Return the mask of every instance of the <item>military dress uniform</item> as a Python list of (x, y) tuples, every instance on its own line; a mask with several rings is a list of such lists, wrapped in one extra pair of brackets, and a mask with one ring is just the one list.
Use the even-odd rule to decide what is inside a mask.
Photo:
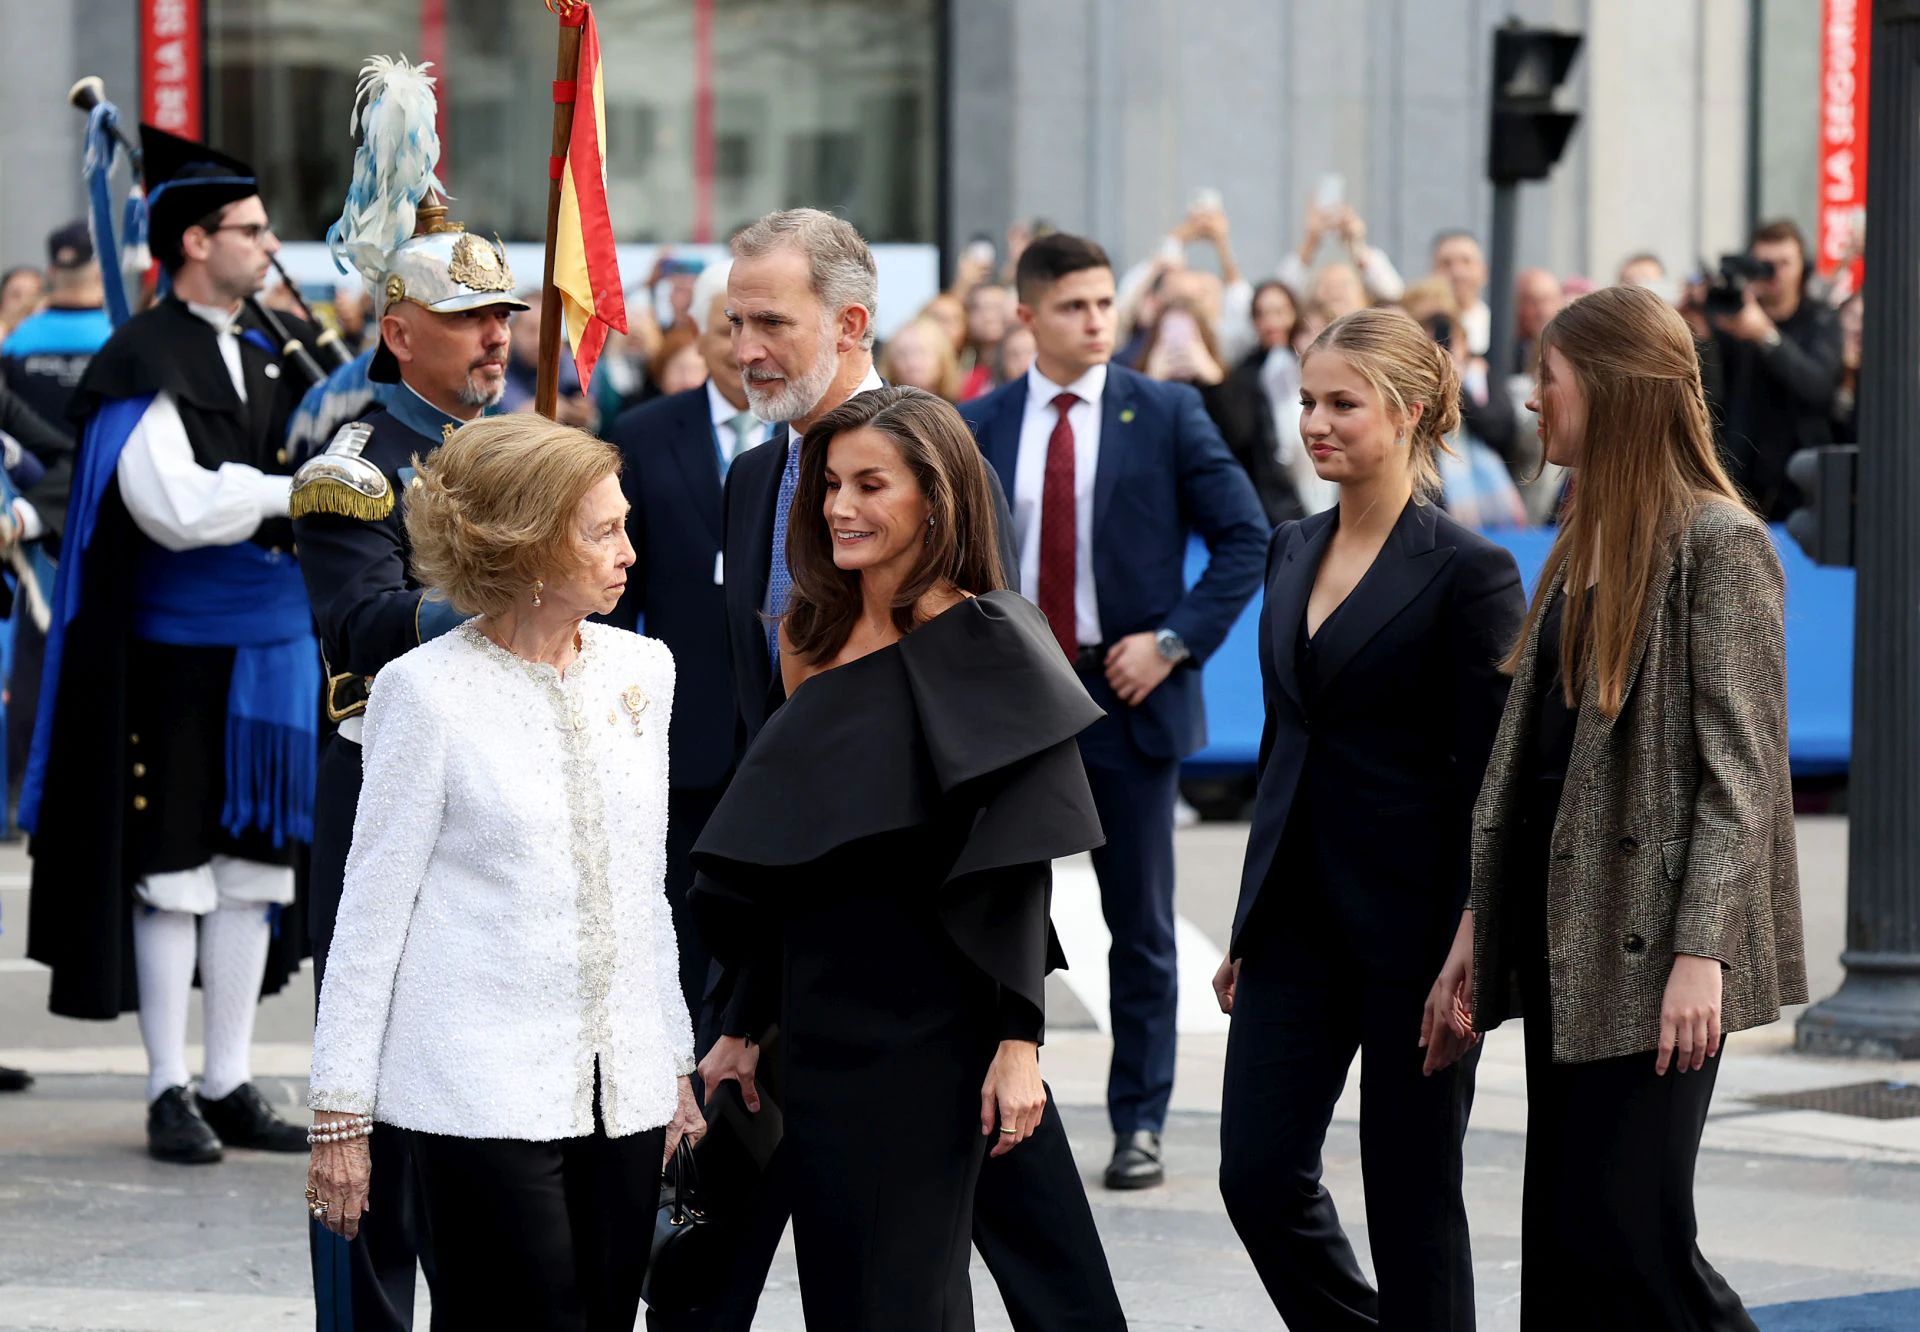
[[(317, 783), (308, 926), (314, 947), (316, 997), (320, 991), (340, 903), (362, 781), (361, 726), (373, 680), (388, 663), (459, 625), (463, 617), (446, 602), (429, 597), (414, 575), (401, 498), (413, 479), (413, 462), (433, 452), (461, 423), (410, 388), (390, 350), (382, 342), (366, 371), (384, 405), (337, 430), (326, 450), (301, 465), (289, 505), (326, 671), (324, 711), (334, 729), (321, 754)], [(381, 1204), (363, 1215), (358, 1239), (345, 1242), (315, 1223), (311, 1244), (320, 1332), (411, 1328), (416, 1259), (434, 1281), (434, 1267), (415, 1169), (402, 1130), (376, 1121), (370, 1140), (373, 1187)], [(409, 300), (442, 315), (495, 306), (526, 308), (512, 293), (513, 279), (499, 250), (444, 219), (443, 207), (421, 208), (425, 231), (398, 245), (368, 277), (383, 313), (394, 301)]]

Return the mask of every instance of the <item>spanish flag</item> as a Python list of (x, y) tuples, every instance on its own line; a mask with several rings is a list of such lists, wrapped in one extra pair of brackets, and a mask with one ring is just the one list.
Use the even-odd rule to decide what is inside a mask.
[(553, 279), (561, 297), (569, 340), (583, 392), (587, 387), (609, 331), (627, 332), (627, 320), (606, 190), (604, 94), (600, 46), (590, 4), (577, 3), (563, 11), (562, 26), (583, 28), (574, 84), (555, 84), (555, 101), (574, 100), (575, 106), (566, 156), (552, 163), (562, 185), (553, 263)]

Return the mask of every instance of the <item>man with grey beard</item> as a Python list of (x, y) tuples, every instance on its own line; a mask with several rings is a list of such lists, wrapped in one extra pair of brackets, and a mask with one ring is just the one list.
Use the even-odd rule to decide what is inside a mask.
[[(785, 611), (792, 586), (786, 563), (787, 531), (799, 475), (799, 440), (811, 425), (858, 393), (883, 386), (872, 361), (878, 275), (869, 247), (850, 224), (816, 209), (771, 213), (735, 237), (726, 311), (750, 407), (759, 419), (779, 422), (768, 442), (734, 458), (725, 483), (724, 581), (741, 750), (783, 701), (774, 618)], [(1059, 1112), (1050, 1095), (1040, 1128), (1018, 1150), (986, 1160), (976, 1188), (973, 1239), (997, 1283), (1016, 1330), (1103, 1332), (1126, 1325)], [(747, 1329), (788, 1216), (788, 1173), (777, 1148), (763, 1173), (755, 1208), (734, 1233), (740, 1240), (716, 1307), (679, 1315), (649, 1310), (649, 1329)], [(761, 997), (737, 992), (722, 975), (700, 1024), (703, 1041), (712, 1039), (697, 1070), (710, 1100), (723, 1082), (734, 1081), (748, 1112), (760, 1112), (762, 1086), (779, 1061), (762, 1062), (759, 1040), (771, 1019)], [(1011, 517), (998, 478), (987, 469), (996, 508), (1001, 564), (1010, 586), (1017, 562)], [(912, 1088), (903, 1088), (897, 1113), (912, 1114)]]
[[(498, 403), (505, 388), (510, 314), (528, 307), (513, 294), (513, 277), (494, 245), (444, 220), (445, 208), (431, 204), (421, 209), (423, 229), (362, 272), (382, 305), (377, 346), (367, 373), (381, 408), (339, 428), (328, 448), (296, 472), (289, 508), (326, 669), (325, 710), (337, 729), (324, 743), (317, 773), (308, 921), (318, 995), (337, 914), (362, 778), (360, 730), (372, 680), (386, 663), (461, 622), (448, 602), (427, 600), (411, 569), (411, 550), (396, 499), (412, 478), (412, 458), (428, 456), (452, 431)], [(363, 1216), (359, 1235), (349, 1242), (316, 1227), (312, 1243), (316, 1291), (327, 1290), (341, 1310), (339, 1325), (362, 1329), (411, 1327), (416, 1260), (433, 1273), (422, 1206), (402, 1132), (376, 1123), (369, 1145), (381, 1203)]]

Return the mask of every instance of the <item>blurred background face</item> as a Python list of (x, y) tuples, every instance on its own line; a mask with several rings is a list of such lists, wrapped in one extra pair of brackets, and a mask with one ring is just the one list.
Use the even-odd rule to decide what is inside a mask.
[(707, 368), (697, 340), (683, 343), (669, 358), (659, 373), (659, 386), (661, 393), (669, 395), (701, 387), (707, 380)]
[(515, 362), (530, 367), (537, 364), (540, 335), (541, 315), (540, 297), (535, 293), (530, 299), (523, 292), (522, 299), (528, 299), (531, 308), (518, 312), (518, 317), (511, 321), (510, 334), (510, 355)]
[(975, 347), (990, 347), (998, 344), (1004, 337), (1011, 318), (1012, 303), (1011, 294), (1006, 288), (995, 285), (982, 285), (971, 292), (967, 301), (967, 338)]
[(1664, 268), (1656, 259), (1642, 257), (1631, 260), (1622, 266), (1617, 276), (1619, 285), (1632, 285), (1653, 288), (1663, 286), (1666, 276)]
[(1187, 269), (1167, 274), (1162, 283), (1161, 292), (1163, 306), (1178, 303), (1190, 304), (1210, 326), (1217, 328), (1224, 308), (1224, 287), (1218, 276), (1206, 271)]
[(43, 293), (43, 277), (37, 269), (23, 269), (8, 276), (0, 291), (0, 325), (10, 327), (20, 322), (37, 309)]
[(959, 299), (947, 293), (941, 293), (928, 303), (922, 312), (922, 316), (931, 320), (939, 326), (957, 351), (964, 347), (967, 336), (968, 316), (966, 308)]
[(1287, 345), (1299, 313), (1285, 290), (1271, 287), (1261, 291), (1253, 305), (1253, 322), (1260, 346), (1267, 350)]
[(808, 258), (798, 250), (783, 246), (757, 258), (736, 260), (729, 274), (727, 295), (735, 358), (742, 369), (744, 386), (752, 411), (764, 421), (789, 421), (806, 417), (825, 395), (839, 364), (833, 318), (812, 291)]
[(1523, 272), (1516, 281), (1516, 320), (1521, 337), (1534, 339), (1565, 303), (1561, 284), (1553, 274), (1543, 269), (1530, 269)]
[(1333, 264), (1321, 271), (1314, 284), (1312, 302), (1324, 317), (1324, 322), (1329, 322), (1354, 312), (1368, 307), (1369, 301), (1359, 274), (1348, 264)]
[(704, 331), (699, 335), (696, 344), (708, 375), (729, 401), (738, 401), (743, 395), (741, 370), (734, 356), (732, 330), (726, 316), (727, 297), (724, 292), (714, 297), (705, 316)]
[(1470, 236), (1451, 236), (1436, 245), (1433, 252), (1433, 266), (1436, 273), (1447, 278), (1454, 290), (1456, 299), (1463, 309), (1474, 305), (1480, 298), (1487, 280), (1486, 264), (1479, 243)]
[(1032, 331), (1024, 325), (1016, 323), (1009, 328), (1000, 345), (1000, 362), (1002, 379), (1009, 382), (1025, 376), (1031, 367), (1036, 355), (1036, 344)]
[(1791, 240), (1754, 241), (1748, 251), (1752, 258), (1774, 264), (1773, 278), (1756, 278), (1751, 283), (1751, 289), (1757, 302), (1770, 313), (1783, 309), (1789, 312), (1797, 306), (1805, 276), (1805, 266), (1798, 244)]
[(887, 377), (891, 383), (920, 389), (939, 395), (945, 390), (941, 382), (941, 362), (934, 339), (944, 336), (943, 330), (929, 320), (915, 320), (899, 331), (886, 349), (889, 372)]

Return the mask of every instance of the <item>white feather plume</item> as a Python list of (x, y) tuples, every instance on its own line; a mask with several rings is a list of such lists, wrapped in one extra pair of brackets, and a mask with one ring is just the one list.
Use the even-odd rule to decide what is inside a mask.
[(362, 135), (343, 212), (326, 234), (330, 251), (343, 272), (349, 262), (372, 284), (383, 270), (387, 253), (413, 234), (417, 206), (430, 189), (445, 197), (445, 189), (436, 172), (441, 147), (435, 126), (437, 107), (430, 61), (414, 66), (403, 57), (392, 58), (372, 55), (361, 71), (350, 129)]

